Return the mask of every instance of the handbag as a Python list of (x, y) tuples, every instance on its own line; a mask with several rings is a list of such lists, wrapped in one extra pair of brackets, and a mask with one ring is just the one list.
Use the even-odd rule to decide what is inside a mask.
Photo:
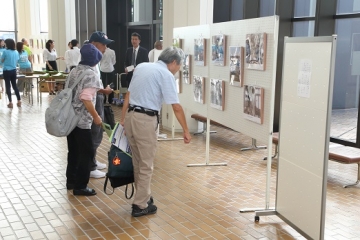
[[(133, 170), (132, 157), (113, 145), (112, 144), (108, 153), (108, 170), (105, 181), (104, 186), (104, 192), (109, 195), (113, 194), (115, 188), (126, 185), (125, 191), (125, 195), (126, 199), (131, 199), (134, 193), (134, 175)], [(113, 189), (111, 193), (107, 193), (106, 189), (108, 181), (110, 181), (110, 184)], [(131, 184), (131, 193), (128, 197), (128, 185)]]
[(108, 101), (108, 96), (106, 102), (104, 105), (104, 122), (110, 125), (111, 127), (111, 129), (113, 129), (115, 125), (115, 120), (114, 113), (111, 107), (111, 106)]

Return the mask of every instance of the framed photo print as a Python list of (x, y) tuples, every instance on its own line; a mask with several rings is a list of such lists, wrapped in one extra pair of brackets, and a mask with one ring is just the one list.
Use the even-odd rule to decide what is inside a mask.
[(247, 34), (246, 37), (246, 42), (245, 46), (246, 46), (246, 54), (245, 58), (246, 66), (248, 69), (261, 70), (265, 70), (266, 64), (266, 57), (267, 41), (267, 37), (266, 33), (257, 33), (255, 34)]
[(191, 80), (190, 75), (191, 77), (190, 73), (191, 55), (187, 54), (185, 54), (184, 60), (182, 66), (182, 79), (185, 84), (191, 84)]
[(182, 48), (182, 39), (178, 38), (174, 38), (173, 41), (173, 46), (175, 47)]
[(264, 115), (264, 89), (260, 87), (255, 86), (245, 85), (244, 88), (244, 114), (245, 118), (256, 123), (261, 124), (263, 123)]
[(214, 35), (216, 36), (212, 36), (212, 64), (216, 66), (224, 66), (225, 64), (225, 36), (223, 35)]
[(206, 62), (205, 63), (206, 55), (206, 41), (204, 38), (194, 39), (194, 60), (195, 66), (205, 66)]
[(200, 76), (194, 75), (193, 77), (194, 79), (193, 84), (194, 88), (193, 86), (194, 99), (196, 103), (197, 102), (204, 104), (205, 102), (205, 87), (204, 78)]
[(224, 110), (225, 102), (225, 81), (217, 79), (210, 79), (210, 106), (214, 108), (218, 109), (222, 111)]
[(242, 47), (235, 46), (231, 46), (229, 47), (230, 77), (230, 85), (240, 87), (244, 86), (243, 85), (244, 79), (243, 74), (244, 76), (244, 65), (243, 61), (244, 57), (244, 48)]

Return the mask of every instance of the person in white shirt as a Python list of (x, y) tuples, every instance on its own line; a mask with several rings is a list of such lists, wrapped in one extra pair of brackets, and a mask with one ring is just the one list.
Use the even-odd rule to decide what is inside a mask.
[[(49, 71), (58, 71), (57, 64), (56, 60), (60, 59), (64, 60), (64, 57), (58, 57), (55, 48), (55, 41), (49, 39), (46, 43), (46, 48), (43, 52), (43, 58), (46, 64), (46, 70)], [(54, 88), (54, 83), (48, 83), (49, 96), (50, 95), (55, 95)]]
[[(116, 62), (116, 58), (115, 51), (107, 47), (106, 48), (104, 54), (103, 52), (103, 57), (101, 61), (100, 62), (100, 67), (101, 79), (103, 83), (103, 86), (107, 86), (114, 82), (114, 66)], [(108, 102), (111, 103), (112, 103), (113, 95), (115, 94), (111, 93), (108, 97)], [(106, 102), (106, 99), (103, 100)]]
[(156, 50), (162, 50), (163, 44), (162, 46), (162, 41), (156, 41), (154, 44), (154, 49), (151, 50), (148, 55), (149, 61), (150, 62), (154, 62), (158, 60), (156, 59), (155, 58), (155, 54)]
[(78, 46), (79, 44), (78, 40), (74, 39), (71, 42), (71, 48), (65, 52), (65, 63), (67, 68), (69, 72), (78, 65), (81, 59), (81, 57), (80, 50)]

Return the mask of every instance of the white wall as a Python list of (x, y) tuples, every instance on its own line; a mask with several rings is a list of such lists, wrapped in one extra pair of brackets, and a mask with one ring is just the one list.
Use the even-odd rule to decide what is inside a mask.
[[(55, 47), (58, 53), (58, 56), (63, 56), (67, 48), (67, 43), (76, 37), (76, 25), (75, 2), (74, 0), (48, 0), (48, 22), (49, 30), (48, 34), (44, 33), (40, 33), (40, 14), (42, 13), (39, 9), (44, 7), (40, 5), (40, 0), (16, 0), (17, 27), (18, 31), (17, 38), (19, 42), (22, 38), (33, 39), (50, 39), (55, 40)], [(63, 60), (58, 60), (58, 64), (59, 70), (65, 70), (65, 64)], [(34, 65), (34, 69), (39, 70), (46, 65), (42, 62)], [(37, 55), (42, 54), (42, 49), (36, 48), (32, 48), (33, 53)]]
[[(163, 17), (163, 44), (164, 48), (168, 47), (172, 45), (173, 33), (173, 29), (179, 27), (184, 27), (189, 26), (209, 24), (213, 23), (213, 0), (183, 0), (179, 1), (169, 0), (164, 0), (163, 3), (164, 14)], [(162, 109), (162, 124), (165, 129), (170, 129), (172, 126), (172, 122), (173, 112), (171, 106), (164, 105)], [(190, 115), (192, 114), (186, 114), (187, 120), (189, 127), (190, 131), (195, 132), (198, 128), (196, 120), (191, 120)], [(176, 131), (181, 131), (181, 127), (179, 123), (175, 120), (175, 127)], [(187, 109), (184, 109), (185, 113), (187, 112)]]

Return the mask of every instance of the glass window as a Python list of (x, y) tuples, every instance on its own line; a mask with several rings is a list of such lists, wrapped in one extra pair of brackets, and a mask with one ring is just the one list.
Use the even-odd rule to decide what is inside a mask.
[(293, 31), (292, 36), (295, 37), (310, 37), (314, 36), (314, 21), (303, 21), (299, 22), (293, 22)]
[(154, 19), (157, 20), (161, 20), (163, 17), (163, 0), (156, 0), (155, 7), (155, 11), (154, 15), (155, 13)]
[(0, 32), (0, 39), (4, 39), (4, 40), (8, 38), (15, 39), (15, 32)]
[(338, 0), (337, 3), (337, 14), (355, 13), (359, 13), (360, 11), (360, 0)]
[[(48, 13), (47, 8), (48, 10), (48, 4), (47, 0), (40, 0), (39, 4), (40, 8), (39, 14), (40, 26), (40, 33), (48, 33)], [(45, 9), (45, 11), (43, 10), (40, 9)]]
[(260, 11), (259, 13), (260, 17), (271, 16), (275, 15), (275, 0), (260, 0)]
[(295, 0), (294, 3), (294, 17), (313, 17), (315, 16), (316, 6), (316, 0)]
[(15, 31), (15, 22), (14, 5), (14, 1), (1, 1), (1, 13), (0, 30), (3, 31)]
[(335, 67), (334, 85), (332, 110), (331, 137), (340, 139), (352, 142), (356, 142), (357, 126), (357, 122), (360, 88), (360, 18), (351, 18), (349, 19), (340, 19), (336, 20), (336, 24), (335, 31), (338, 36)]
[(152, 17), (152, 0), (133, 0), (133, 5), (132, 9), (133, 15), (133, 22), (145, 21), (149, 21), (153, 20)]
[(231, 4), (231, 20), (242, 20), (244, 18), (243, 15), (244, 4), (243, 0), (233, 0)]

